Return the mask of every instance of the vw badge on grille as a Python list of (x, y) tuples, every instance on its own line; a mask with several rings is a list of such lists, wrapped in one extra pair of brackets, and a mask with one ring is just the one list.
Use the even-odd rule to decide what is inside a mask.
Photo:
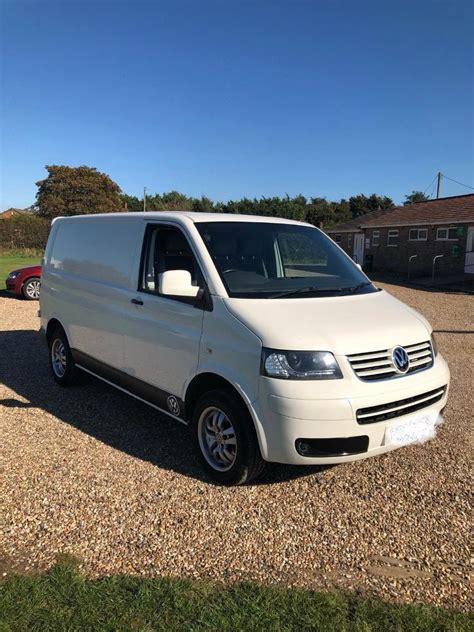
[(397, 346), (392, 349), (391, 354), (392, 363), (397, 373), (403, 374), (407, 373), (410, 365), (410, 361), (407, 352), (402, 346)]

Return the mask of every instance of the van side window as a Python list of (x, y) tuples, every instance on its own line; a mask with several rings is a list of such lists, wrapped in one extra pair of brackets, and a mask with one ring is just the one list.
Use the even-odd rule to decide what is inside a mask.
[(163, 272), (171, 270), (187, 270), (191, 275), (193, 285), (198, 285), (198, 281), (201, 277), (199, 269), (187, 240), (181, 231), (172, 227), (154, 226), (149, 226), (145, 235), (143, 262), (139, 290), (159, 294), (159, 284), (160, 276)]

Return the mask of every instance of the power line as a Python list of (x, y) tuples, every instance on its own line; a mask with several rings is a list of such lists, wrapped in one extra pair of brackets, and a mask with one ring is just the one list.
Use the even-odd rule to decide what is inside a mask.
[[(424, 191), (423, 194), (427, 194), (425, 193), (429, 190), (427, 189), (431, 189), (432, 186), (436, 180), (437, 176), (436, 174), (435, 176), (428, 186)], [(431, 197), (432, 193), (430, 193), (429, 197)]]
[(459, 185), (467, 188), (471, 190), (474, 190), (474, 187), (472, 187), (470, 186), (455, 180), (443, 174), (442, 173), (442, 177), (451, 181)]

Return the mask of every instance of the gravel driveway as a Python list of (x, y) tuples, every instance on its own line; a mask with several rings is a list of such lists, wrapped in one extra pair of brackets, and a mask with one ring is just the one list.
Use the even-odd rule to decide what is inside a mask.
[(84, 568), (93, 573), (174, 574), (223, 580), (247, 579), (320, 588), (358, 588), (372, 591), (387, 599), (412, 600), (468, 609), (469, 524), (471, 435), (474, 341), (474, 298), (460, 294), (433, 293), (389, 285), (385, 288), (423, 313), (430, 320), (438, 334), (441, 351), (451, 366), (453, 383), (445, 420), (435, 441), (353, 464), (307, 468), (274, 465), (256, 485), (232, 489), (217, 487), (204, 478), (191, 450), (187, 428), (93, 378), (78, 388), (62, 390), (50, 378), (44, 344), (38, 336), (37, 304), (0, 295), (0, 451), (2, 463), (0, 506), (2, 518), (1, 573), (46, 568), (61, 553), (71, 553), (84, 561)]

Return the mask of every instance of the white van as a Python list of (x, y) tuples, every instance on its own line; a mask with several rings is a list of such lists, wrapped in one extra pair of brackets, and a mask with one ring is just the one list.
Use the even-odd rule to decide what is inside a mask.
[(41, 327), (47, 336), (53, 378), (61, 385), (72, 385), (84, 370), (189, 426), (205, 467), (214, 478), (224, 484), (241, 484), (259, 475), (266, 461), (296, 464), (335, 464), (378, 455), (400, 446), (433, 437), (448, 395), (449, 369), (437, 349), (430, 325), (420, 314), (372, 284), (355, 263), (320, 230), (309, 224), (267, 217), (179, 212), (123, 213), (57, 219), (53, 223), (42, 264)]

